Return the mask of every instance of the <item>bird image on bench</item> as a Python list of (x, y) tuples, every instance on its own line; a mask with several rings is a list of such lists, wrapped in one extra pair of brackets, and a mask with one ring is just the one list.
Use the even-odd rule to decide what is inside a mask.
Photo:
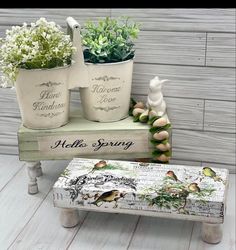
[(91, 204), (95, 205), (99, 207), (105, 202), (113, 202), (114, 200), (115, 204), (113, 208), (116, 208), (117, 206), (117, 201), (121, 198), (125, 198), (123, 197), (127, 194), (123, 192), (123, 193), (118, 190), (110, 190), (112, 191), (108, 191), (101, 194), (95, 201), (90, 203)]
[(168, 172), (167, 170), (166, 176), (173, 180), (177, 182), (178, 181), (179, 182), (183, 182), (181, 181), (180, 181), (174, 172), (175, 171), (170, 170)]
[(102, 160), (100, 161), (94, 165), (94, 169), (93, 167), (92, 171), (100, 169), (106, 167), (107, 165), (106, 161)]
[(95, 164), (94, 165), (94, 166), (90, 172), (87, 174), (92, 174), (93, 173), (97, 170), (100, 170), (106, 167), (107, 167), (107, 162), (103, 160), (101, 160)]
[(188, 185), (188, 191), (192, 193), (199, 192), (201, 191), (197, 183), (192, 183)]
[(203, 167), (203, 175), (207, 177), (213, 178), (214, 181), (222, 181), (222, 178), (219, 176), (217, 176), (215, 171), (209, 167)]

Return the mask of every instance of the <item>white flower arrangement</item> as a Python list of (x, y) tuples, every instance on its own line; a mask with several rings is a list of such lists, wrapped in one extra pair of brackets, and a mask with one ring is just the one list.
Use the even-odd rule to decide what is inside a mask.
[(2, 76), (2, 87), (13, 86), (16, 79), (19, 68), (30, 69), (46, 69), (64, 66), (71, 64), (72, 53), (77, 49), (73, 46), (69, 36), (62, 31), (60, 26), (55, 24), (55, 22), (48, 22), (45, 18), (41, 18), (29, 26), (25, 23), (21, 26), (13, 26), (10, 30), (6, 30), (6, 38), (0, 40), (1, 47), (0, 48), (0, 66), (4, 76)]

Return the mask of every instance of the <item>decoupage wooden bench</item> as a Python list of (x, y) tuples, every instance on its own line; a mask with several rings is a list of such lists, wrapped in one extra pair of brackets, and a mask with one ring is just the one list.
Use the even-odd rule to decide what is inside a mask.
[(217, 243), (221, 241), (222, 235), (221, 223), (223, 223), (226, 209), (226, 199), (228, 184), (228, 169), (213, 169), (209, 167), (196, 167), (151, 163), (92, 159), (74, 158), (53, 186), (53, 194), (54, 206), (61, 208), (61, 224), (65, 227), (72, 227), (77, 225), (78, 221), (78, 209), (82, 210), (132, 214), (139, 215), (198, 221), (202, 222), (202, 236), (203, 240), (209, 243)]

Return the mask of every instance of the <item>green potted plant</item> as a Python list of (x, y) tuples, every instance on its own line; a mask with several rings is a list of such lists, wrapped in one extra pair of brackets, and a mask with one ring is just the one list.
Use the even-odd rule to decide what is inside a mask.
[(122, 18), (114, 19), (107, 17), (104, 19), (100, 19), (97, 23), (90, 21), (86, 22), (84, 26), (81, 30), (84, 60), (87, 68), (88, 76), (88, 87), (84, 88), (80, 88), (80, 93), (84, 116), (90, 120), (102, 122), (107, 122), (118, 121), (128, 116), (131, 90), (133, 67), (133, 61), (135, 53), (134, 46), (134, 41), (137, 37), (139, 32), (139, 24), (130, 20), (129, 18)]
[(69, 84), (70, 68), (72, 60), (72, 55), (75, 50), (69, 36), (64, 33), (59, 26), (52, 22), (48, 22), (45, 18), (41, 18), (27, 27), (26, 22), (21, 26), (13, 26), (11, 30), (7, 30), (5, 39), (1, 39), (0, 60), (1, 69), (4, 75), (2, 81), (4, 87), (11, 86), (15, 86), (16, 92), (21, 114), (23, 125), (32, 129), (44, 129), (60, 127), (68, 122), (69, 106)]

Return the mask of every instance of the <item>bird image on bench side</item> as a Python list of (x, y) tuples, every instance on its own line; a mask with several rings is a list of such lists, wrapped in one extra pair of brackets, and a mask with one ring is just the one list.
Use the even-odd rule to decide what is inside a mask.
[(208, 177), (213, 178), (214, 181), (223, 181), (221, 177), (216, 175), (216, 172), (212, 169), (209, 167), (203, 167), (203, 172), (204, 176)]
[(99, 207), (105, 202), (111, 202), (115, 201), (115, 204), (113, 208), (116, 208), (117, 206), (117, 201), (121, 198), (125, 198), (123, 197), (127, 194), (125, 192), (121, 192), (118, 190), (113, 190), (105, 192), (103, 194), (98, 197), (95, 201), (90, 203), (91, 204), (95, 205)]

